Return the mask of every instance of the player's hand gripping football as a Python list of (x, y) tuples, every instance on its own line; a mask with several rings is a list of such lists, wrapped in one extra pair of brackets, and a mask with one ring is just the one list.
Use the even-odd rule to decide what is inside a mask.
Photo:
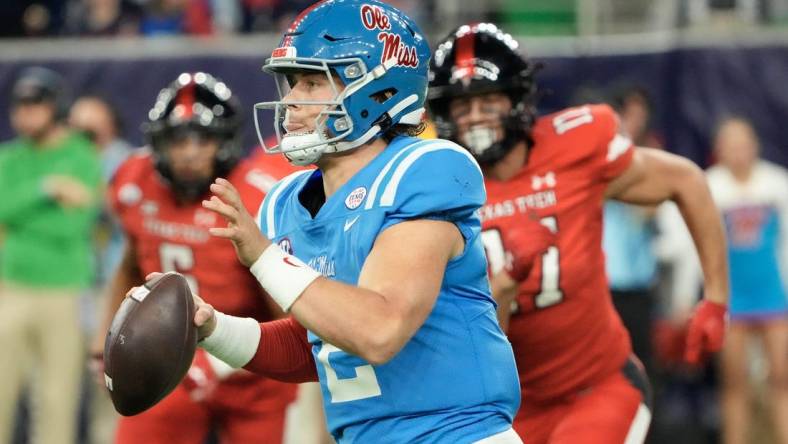
[[(198, 328), (198, 341), (210, 336), (216, 328), (216, 317), (214, 308), (200, 297), (196, 294), (192, 293), (193, 298), (196, 310), (194, 318), (194, 323)], [(146, 283), (143, 285), (150, 288), (154, 282), (164, 275), (164, 273), (154, 272), (149, 274), (145, 277)], [(132, 287), (126, 294), (127, 298), (139, 287)]]
[(222, 216), (227, 222), (227, 227), (210, 228), (210, 233), (215, 236), (228, 239), (232, 241), (239, 259), (241, 263), (248, 267), (252, 265), (260, 256), (265, 249), (270, 245), (270, 241), (263, 235), (252, 217), (247, 211), (242, 202), (239, 193), (230, 182), (219, 177), (209, 188), (215, 194), (209, 199), (202, 202), (203, 207), (215, 212)]
[(727, 307), (724, 305), (703, 299), (696, 307), (690, 320), (686, 340), (686, 345), (684, 358), (689, 363), (695, 365), (699, 364), (705, 355), (719, 351), (722, 347), (725, 335)]

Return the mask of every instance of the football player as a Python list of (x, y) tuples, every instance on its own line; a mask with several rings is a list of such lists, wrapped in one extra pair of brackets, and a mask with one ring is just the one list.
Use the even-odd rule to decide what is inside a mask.
[(211, 187), (214, 196), (203, 204), (229, 221), (227, 227), (210, 229), (214, 235), (232, 240), (240, 258), (291, 318), (260, 324), (253, 320), (227, 315), (199, 301), (195, 322), (200, 328), (203, 347), (230, 364), (289, 381), (320, 381), (330, 433), (341, 443), (521, 443), (510, 424), (519, 403), (519, 387), (511, 347), (497, 323), (494, 302), (490, 296), (477, 211), (485, 199), (482, 174), (472, 155), (452, 142), (411, 137), (422, 129), (430, 49), (417, 24), (395, 8), (379, 1), (329, 0), (313, 5), (298, 16), (262, 68), (276, 78), (282, 99), (256, 105), (273, 110), (279, 145), (270, 151), (282, 152), (296, 164), (315, 164), (318, 169), (288, 176), (269, 192), (256, 218), (246, 212), (233, 185), (219, 178)]
[[(127, 234), (127, 245), (124, 258), (109, 287), (110, 300), (103, 325), (107, 328), (128, 287), (143, 282), (143, 276), (155, 270), (176, 271), (184, 275), (193, 291), (203, 294), (209, 302), (223, 312), (265, 320), (281, 316), (281, 310), (264, 295), (255, 279), (236, 258), (232, 244), (209, 235), (210, 228), (223, 226), (223, 219), (199, 205), (212, 181), (219, 176), (226, 177), (238, 190), (241, 204), (250, 211), (256, 211), (265, 194), (277, 180), (293, 170), (285, 161), (286, 171), (271, 158), (273, 169), (253, 158), (243, 160), (238, 134), (240, 125), (239, 106), (227, 85), (204, 72), (182, 74), (159, 93), (144, 129), (150, 148), (132, 156), (118, 168), (109, 190), (110, 204)], [(156, 406), (137, 416), (120, 418), (116, 434), (116, 443), (166, 443), (203, 444), (212, 427), (216, 427), (221, 442), (282, 443), (285, 409), (294, 397), (294, 387), (245, 371), (234, 371), (200, 350), (183, 383)], [(95, 340), (94, 353), (101, 358), (104, 335)]]
[(431, 74), (429, 102), (439, 135), (464, 145), (483, 167), (488, 197), (480, 212), (483, 225), (482, 235), (493, 274), (491, 285), (516, 356), (522, 390), (522, 407), (514, 423), (515, 430), (531, 443), (632, 443), (644, 440), (651, 417), (648, 381), (632, 352), (629, 337), (611, 303), (601, 246), (603, 199), (612, 198), (636, 204), (655, 204), (669, 199), (677, 202), (692, 233), (705, 270), (705, 296), (691, 321), (688, 339), (688, 358), (696, 362), (702, 353), (721, 348), (728, 292), (725, 238), (720, 219), (700, 169), (688, 160), (657, 150), (635, 147), (620, 129), (618, 119), (607, 105), (578, 106), (536, 119), (534, 113), (536, 64), (520, 55), (517, 42), (492, 24), (482, 23), (458, 27), (435, 51)]

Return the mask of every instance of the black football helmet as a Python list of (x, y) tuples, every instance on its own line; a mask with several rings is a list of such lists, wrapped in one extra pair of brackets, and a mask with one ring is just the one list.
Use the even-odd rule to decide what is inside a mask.
[[(537, 91), (534, 75), (540, 66), (522, 56), (518, 51), (518, 42), (491, 23), (477, 23), (460, 26), (437, 46), (431, 64), (428, 103), (439, 137), (451, 140), (467, 148), (481, 164), (490, 164), (499, 160), (521, 140), (530, 141), (530, 130), (535, 118), (535, 106)], [(490, 137), (475, 137), (469, 135), (466, 140), (460, 140), (456, 125), (449, 116), (449, 103), (455, 98), (482, 94), (500, 91), (508, 95), (512, 104), (512, 109), (502, 122), (505, 134), (502, 140), (494, 140)]]
[[(144, 124), (142, 128), (147, 140), (153, 151), (156, 168), (178, 196), (186, 200), (195, 200), (204, 195), (215, 178), (227, 175), (241, 158), (243, 153), (240, 143), (239, 130), (241, 122), (239, 112), (240, 106), (229, 88), (221, 80), (202, 72), (180, 74), (176, 80), (158, 94), (155, 104), (148, 114), (149, 121)], [(200, 180), (183, 181), (175, 177), (168, 163), (166, 152), (169, 143), (174, 139), (190, 133), (196, 133), (202, 137), (216, 138), (219, 142), (219, 148), (215, 158), (213, 177)]]

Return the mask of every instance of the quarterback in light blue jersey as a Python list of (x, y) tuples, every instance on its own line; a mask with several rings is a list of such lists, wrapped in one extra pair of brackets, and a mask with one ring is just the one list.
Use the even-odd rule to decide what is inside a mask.
[(520, 392), (511, 346), (497, 324), (495, 304), (490, 295), (477, 212), (486, 199), (481, 169), (465, 149), (445, 140), (425, 141), (412, 137), (422, 129), (430, 49), (418, 26), (400, 11), (379, 1), (328, 0), (314, 4), (297, 17), (262, 69), (276, 78), (281, 100), (256, 104), (256, 110), (272, 110), (278, 145), (264, 149), (285, 155), (293, 164), (318, 166), (289, 176), (271, 190), (255, 218), (245, 212), (232, 185), (220, 178), (211, 188), (214, 196), (202, 204), (226, 218), (228, 226), (210, 232), (233, 241), (240, 259), (291, 318), (267, 323), (223, 315), (199, 300), (196, 317), (205, 349), (232, 365), (291, 382), (320, 380), (329, 430), (339, 443), (521, 443), (510, 424), (519, 404)]

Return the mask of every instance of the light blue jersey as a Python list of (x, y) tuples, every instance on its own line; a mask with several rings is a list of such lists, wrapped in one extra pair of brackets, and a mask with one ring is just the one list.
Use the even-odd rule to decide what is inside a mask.
[(788, 173), (779, 166), (759, 161), (747, 183), (738, 182), (729, 171), (720, 167), (709, 169), (708, 177), (713, 196), (724, 217), (728, 240), (728, 255), (730, 264), (731, 288), (730, 311), (732, 318), (759, 318), (788, 315), (788, 305), (781, 266), (780, 255), (784, 248), (788, 231)]
[(357, 284), (361, 269), (379, 233), (398, 222), (419, 219), (451, 220), (458, 228), (467, 242), (464, 252), (449, 262), (435, 307), (420, 329), (393, 359), (384, 365), (372, 366), (360, 358), (344, 352), (309, 332), (322, 389), (329, 431), (340, 443), (470, 443), (508, 429), (519, 405), (520, 391), (512, 350), (496, 319), (495, 305), (489, 293), (484, 252), (480, 239), (480, 221), (475, 212), (485, 201), (482, 174), (477, 164), (466, 150), (449, 141), (398, 137), (379, 155), (328, 198), (313, 219), (299, 199), (308, 198), (302, 190), (322, 190), (322, 177), (319, 171), (300, 172), (287, 177), (268, 194), (258, 216), (261, 229), (270, 239), (329, 278), (353, 285)]

